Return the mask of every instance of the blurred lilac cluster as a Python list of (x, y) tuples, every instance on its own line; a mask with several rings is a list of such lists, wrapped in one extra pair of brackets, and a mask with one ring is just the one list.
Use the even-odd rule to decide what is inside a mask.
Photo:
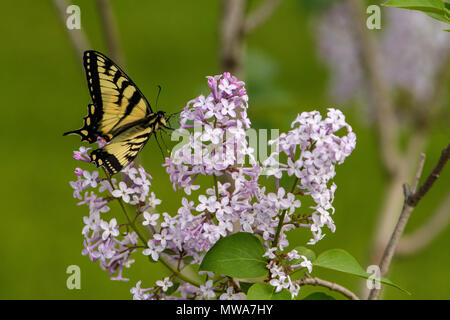
[(420, 12), (396, 9), (386, 11), (386, 18), (388, 22), (381, 39), (381, 46), (385, 63), (384, 74), (390, 83), (409, 92), (420, 102), (427, 101), (433, 95), (436, 84), (435, 78), (436, 74), (443, 66), (450, 52), (450, 38), (447, 32), (442, 31), (448, 26), (445, 23), (437, 21)]
[[(381, 32), (379, 32), (379, 46), (382, 62), (382, 73), (391, 88), (404, 90), (410, 94), (416, 102), (420, 103), (426, 101), (433, 95), (434, 91), (436, 73), (442, 67), (450, 52), (450, 39), (447, 33), (442, 30), (446, 28), (444, 23), (435, 20), (420, 12), (391, 8), (382, 10), (381, 23)], [(356, 25), (347, 1), (338, 1), (331, 5), (329, 9), (321, 16), (318, 28), (318, 47), (323, 60), (331, 70), (330, 85), (333, 97), (342, 102), (360, 98), (365, 96), (365, 77), (360, 54), (361, 48), (355, 36)]]
[[(97, 262), (118, 280), (127, 280), (122, 277), (123, 266), (127, 267), (133, 262), (129, 255), (139, 250), (154, 261), (161, 261), (181, 273), (188, 265), (199, 264), (208, 250), (222, 237), (241, 231), (259, 235), (267, 251), (264, 256), (269, 259), (267, 267), (270, 271), (269, 283), (279, 291), (287, 288), (295, 298), (300, 287), (292, 282), (289, 274), (297, 268), (305, 268), (311, 272), (311, 262), (295, 250), (283, 253), (289, 242), (285, 232), (300, 227), (310, 229), (314, 236), (308, 244), (314, 244), (325, 236), (321, 229), (326, 226), (334, 233), (335, 227), (332, 219), (335, 184), (331, 182), (335, 175), (335, 165), (342, 163), (355, 147), (356, 137), (340, 110), (330, 109), (324, 119), (318, 111), (300, 113), (292, 123), (291, 130), (269, 142), (277, 148), (261, 166), (256, 160), (247, 141), (246, 129), (251, 128), (247, 115), (248, 97), (243, 83), (228, 73), (207, 78), (210, 92), (206, 97), (202, 95), (188, 102), (180, 116), (180, 129), (176, 131), (184, 139), (174, 149), (170, 158), (166, 158), (164, 165), (175, 190), (183, 190), (184, 196), (176, 214), (160, 213), (157, 207), (161, 202), (151, 190), (150, 175), (140, 166), (129, 165), (114, 179), (100, 178), (98, 173), (76, 168), (77, 181), (71, 183), (75, 197), (90, 207), (90, 216), (84, 218), (85, 255)], [(231, 284), (228, 277), (201, 272), (205, 276), (204, 283), (196, 285), (194, 280), (175, 284), (175, 274), (157, 282), (155, 286), (143, 289), (140, 282), (130, 291), (135, 299), (168, 299), (183, 298), (208, 299), (215, 298), (217, 291), (221, 292), (220, 299), (241, 299), (243, 295), (239, 288)], [(108, 203), (118, 198), (126, 214), (125, 204), (132, 207), (133, 216), (127, 215), (127, 223), (118, 226), (115, 217), (108, 222), (102, 219), (102, 214), (109, 211)], [(86, 148), (82, 148), (73, 155), (76, 160), (90, 161)], [(289, 192), (279, 183), (284, 175), (295, 181)], [(300, 210), (302, 197), (311, 197), (316, 205)], [(267, 177), (274, 177), (275, 192), (269, 192), (263, 184)], [(192, 195), (205, 181), (210, 184), (198, 195)], [(145, 234), (137, 231), (142, 228), (148, 230)], [(288, 265), (286, 259), (293, 262)]]

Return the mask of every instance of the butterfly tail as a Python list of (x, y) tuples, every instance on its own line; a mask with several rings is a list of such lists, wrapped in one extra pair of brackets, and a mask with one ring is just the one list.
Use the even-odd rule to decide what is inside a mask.
[(70, 131), (63, 133), (63, 137), (64, 136), (72, 134), (76, 134), (80, 136), (81, 137), (81, 141), (86, 141), (90, 143), (93, 143), (97, 141), (98, 136), (99, 135), (94, 132), (91, 132), (85, 127), (82, 128), (77, 130)]
[(80, 135), (80, 129), (76, 130), (70, 131), (63, 133), (63, 137), (64, 136), (72, 134), (76, 134)]

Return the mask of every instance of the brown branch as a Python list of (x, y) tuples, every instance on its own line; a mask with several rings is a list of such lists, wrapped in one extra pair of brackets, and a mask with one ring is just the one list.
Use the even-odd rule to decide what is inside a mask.
[[(371, 62), (368, 66), (367, 61), (380, 60), (380, 50), (369, 46), (371, 42), (377, 44), (374, 32), (368, 30), (365, 26), (365, 17), (361, 1), (352, 0), (353, 9), (360, 13), (358, 37), (362, 46), (361, 54), (365, 62), (372, 95), (376, 107), (375, 112), (377, 120), (376, 127), (379, 149), (383, 165), (388, 173), (388, 184), (378, 220), (370, 253), (370, 265), (379, 262), (397, 221), (403, 205), (401, 194), (401, 187), (404, 181), (408, 181), (413, 172), (411, 159), (416, 159), (420, 153), (424, 149), (429, 138), (431, 125), (439, 115), (440, 111), (445, 104), (445, 98), (448, 93), (448, 86), (450, 59), (450, 54), (447, 55), (434, 79), (435, 88), (433, 94), (428, 101), (421, 103), (419, 107), (414, 108), (411, 112), (414, 122), (404, 153), (398, 146), (398, 129), (390, 127), (389, 120), (394, 125), (399, 126), (395, 119), (394, 106), (392, 101), (388, 102), (388, 113), (384, 112), (383, 103), (378, 104), (380, 94), (375, 91), (378, 82), (382, 86), (381, 93), (388, 94), (386, 87), (386, 82), (381, 81), (376, 75), (372, 75), (373, 71), (380, 72)], [(384, 130), (390, 128), (391, 134)], [(361, 288), (366, 291), (365, 283)], [(389, 158), (392, 151), (392, 162)]]
[(421, 175), (422, 175), (423, 168), (425, 161), (425, 154), (423, 153), (421, 153), (420, 157), (419, 164), (414, 181), (410, 191), (412, 192), (410, 193), (415, 193), (419, 184)]
[(230, 72), (239, 78), (244, 78), (244, 51), (245, 37), (251, 32), (261, 25), (271, 15), (281, 2), (283, 0), (267, 0), (246, 18), (244, 13), (247, 1), (245, 0), (221, 0), (221, 18), (219, 34), (220, 34), (220, 63), (222, 71)]
[(243, 35), (242, 31), (244, 19), (245, 0), (222, 0), (222, 6), (221, 15), (222, 13), (220, 28), (220, 55), (222, 72), (223, 71), (229, 72), (238, 77), (241, 77), (243, 72), (243, 58), (244, 54), (243, 43)]
[(442, 152), (441, 156), (438, 162), (432, 172), (418, 190), (411, 195), (407, 200), (407, 204), (412, 207), (415, 207), (423, 196), (427, 193), (438, 178), (442, 170), (446, 164), (450, 157), (450, 143)]
[[(450, 143), (442, 152), (440, 159), (430, 175), (417, 191), (414, 190), (410, 190), (406, 184), (404, 186), (404, 192), (405, 198), (402, 211), (399, 218), (396, 226), (386, 247), (379, 266), (380, 268), (380, 276), (383, 277), (386, 275), (390, 265), (398, 243), (403, 233), (405, 227), (413, 210), (417, 205), (418, 203), (430, 189), (439, 176), (440, 173), (450, 157)], [(378, 299), (381, 290), (377, 289), (372, 289), (369, 294), (368, 299), (370, 300), (374, 300)], [(423, 167), (424, 157), (421, 157), (421, 159), (416, 179), (420, 178), (420, 172)]]
[(68, 16), (66, 12), (67, 8), (70, 4), (65, 0), (52, 0), (53, 4), (56, 10), (64, 28), (66, 30), (72, 45), (79, 61), (82, 61), (84, 51), (90, 47), (89, 43), (85, 34), (82, 29), (78, 30), (77, 29), (69, 30), (66, 25), (66, 20)]
[(243, 28), (245, 29), (243, 31), (245, 35), (247, 35), (252, 32), (266, 21), (273, 13), (281, 3), (284, 0), (265, 0), (259, 7), (249, 14), (245, 21)]
[(399, 242), (396, 250), (396, 254), (404, 256), (413, 254), (421, 250), (431, 243), (448, 225), (450, 221), (450, 195), (449, 193), (441, 203), (437, 209), (431, 216), (427, 222), (418, 229), (409, 234), (402, 237)]
[[(368, 85), (375, 110), (376, 120), (376, 132), (380, 157), (384, 168), (388, 175), (388, 185), (375, 232), (371, 253), (371, 264), (377, 263), (380, 259), (397, 222), (398, 218), (398, 213), (402, 211), (403, 201), (400, 193), (403, 182), (408, 181), (413, 169), (410, 159), (416, 159), (425, 146), (428, 139), (430, 125), (439, 113), (448, 90), (448, 69), (450, 53), (446, 56), (446, 60), (436, 76), (434, 96), (428, 102), (421, 104), (423, 108), (415, 108), (415, 121), (411, 136), (407, 144), (406, 151), (402, 152), (398, 143), (398, 122), (395, 116), (394, 103), (390, 94), (389, 89), (381, 71), (382, 56), (375, 33), (366, 28), (366, 18), (364, 4), (361, 0), (347, 0), (354, 22), (355, 35), (360, 45), (360, 55), (367, 75)], [(367, 290), (365, 285), (362, 290)]]
[(99, 11), (101, 23), (106, 42), (107, 49), (109, 54), (114, 61), (124, 69), (124, 63), (122, 51), (121, 51), (118, 39), (118, 30), (116, 20), (109, 0), (97, 0), (97, 6)]
[(361, 300), (353, 292), (346, 288), (338, 284), (334, 283), (315, 277), (313, 278), (306, 278), (298, 280), (295, 282), (301, 286), (304, 285), (321, 286), (340, 293), (348, 298), (352, 300)]

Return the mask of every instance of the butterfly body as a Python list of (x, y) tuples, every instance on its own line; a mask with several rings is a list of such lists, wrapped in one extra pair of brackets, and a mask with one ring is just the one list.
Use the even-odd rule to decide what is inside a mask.
[(163, 111), (153, 112), (145, 97), (129, 77), (111, 60), (97, 51), (86, 51), (83, 58), (89, 90), (93, 103), (88, 105), (88, 114), (84, 119), (84, 126), (80, 129), (64, 133), (64, 135), (71, 134), (77, 134), (81, 136), (81, 141), (95, 142), (101, 137), (107, 142), (105, 146), (91, 152), (91, 160), (99, 167), (104, 167), (111, 175), (119, 172), (132, 161), (133, 161), (151, 136), (162, 128), (172, 129), (167, 126), (168, 119)]

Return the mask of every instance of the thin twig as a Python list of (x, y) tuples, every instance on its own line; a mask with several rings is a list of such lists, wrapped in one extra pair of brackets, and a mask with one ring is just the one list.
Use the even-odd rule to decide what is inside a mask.
[[(448, 81), (449, 77), (448, 68), (450, 64), (450, 53), (444, 57), (442, 65), (433, 80), (435, 90), (429, 100), (420, 104), (421, 108), (414, 108), (411, 113), (414, 121), (411, 134), (407, 142), (406, 148), (402, 152), (398, 144), (398, 123), (395, 119), (394, 105), (387, 89), (387, 82), (382, 79), (380, 69), (381, 51), (376, 47), (377, 43), (374, 32), (369, 30), (365, 26), (365, 19), (363, 3), (359, 0), (350, 0), (349, 5), (353, 8), (354, 14), (352, 15), (356, 20), (357, 30), (357, 34), (361, 48), (361, 56), (368, 74), (368, 82), (370, 86), (377, 120), (376, 129), (379, 143), (379, 154), (381, 155), (382, 163), (388, 175), (388, 184), (385, 190), (385, 195), (375, 231), (371, 251), (370, 264), (377, 263), (380, 259), (390, 236), (398, 219), (398, 213), (402, 211), (403, 202), (400, 194), (402, 182), (408, 181), (413, 172), (413, 166), (410, 159), (416, 159), (422, 150), (424, 150), (430, 134), (430, 127), (439, 115), (440, 111), (445, 104), (445, 98), (448, 93)], [(367, 290), (365, 284), (361, 290)], [(387, 100), (382, 98), (387, 96)]]
[(409, 206), (415, 207), (423, 196), (427, 193), (434, 183), (439, 177), (440, 173), (450, 157), (450, 143), (442, 152), (441, 156), (438, 162), (432, 172), (418, 190), (407, 199), (407, 202)]
[(116, 20), (109, 0), (97, 0), (97, 4), (100, 16), (101, 23), (106, 42), (107, 49), (109, 54), (113, 60), (123, 68), (124, 68), (124, 63), (122, 51), (121, 52), (118, 37), (118, 30)]
[[(277, 247), (280, 233), (283, 226), (284, 220), (287, 210), (286, 208), (285, 210), (283, 210), (279, 218), (279, 222), (277, 227), (276, 232), (274, 239), (272, 243), (272, 247)], [(293, 185), (290, 192), (292, 193), (295, 191), (299, 178), (296, 177), (294, 181)]]
[[(379, 266), (380, 268), (380, 276), (384, 277), (387, 273), (398, 243), (403, 233), (405, 227), (413, 210), (421, 199), (425, 196), (439, 176), (440, 173), (450, 157), (450, 143), (442, 152), (441, 156), (436, 166), (426, 180), (416, 192), (412, 192), (404, 184), (405, 195), (405, 199), (401, 213), (396, 226), (386, 247)], [(368, 298), (370, 300), (377, 300), (381, 291), (375, 288), (370, 291)], [(424, 163), (420, 163), (417, 176)], [(420, 162), (424, 161), (424, 157), (422, 157)]]
[(79, 61), (82, 61), (84, 51), (90, 47), (89, 43), (85, 34), (82, 29), (76, 29), (70, 30), (67, 28), (66, 21), (68, 16), (66, 11), (69, 5), (68, 1), (64, 0), (52, 0), (53, 4), (57, 11), (59, 17), (65, 30), (66, 30), (75, 52)]
[[(445, 59), (437, 73), (433, 82), (435, 84), (433, 94), (427, 102), (421, 103), (419, 107), (414, 110), (414, 123), (415, 127), (407, 145), (404, 159), (414, 159), (420, 150), (424, 149), (426, 142), (429, 138), (431, 124), (437, 120), (446, 101), (446, 97), (448, 94), (448, 83), (450, 75), (448, 71), (450, 66), (450, 53), (447, 53)], [(450, 196), (449, 194), (438, 207), (435, 213), (429, 215), (429, 220), (423, 223), (423, 225), (409, 235), (403, 236), (398, 245), (396, 253), (400, 255), (411, 255), (429, 245), (438, 234), (446, 228), (450, 221)]]
[[(360, 48), (361, 62), (366, 74), (368, 90), (376, 119), (375, 124), (375, 134), (377, 141), (378, 153), (384, 170), (387, 175), (388, 184), (385, 190), (385, 195), (376, 224), (374, 235), (370, 250), (370, 265), (379, 261), (391, 235), (402, 207), (401, 187), (404, 181), (408, 180), (411, 173), (411, 167), (409, 159), (402, 155), (398, 142), (398, 122), (394, 110), (394, 106), (387, 83), (382, 72), (382, 62), (381, 51), (375, 34), (366, 27), (366, 17), (364, 3), (360, 0), (347, 0), (347, 4), (351, 13), (355, 36)], [(361, 290), (366, 291), (368, 287), (364, 284)], [(415, 146), (420, 147), (420, 143)], [(415, 159), (416, 155), (410, 159)]]
[(431, 243), (448, 225), (450, 221), (450, 194), (448, 194), (428, 220), (428, 221), (410, 234), (404, 235), (400, 240), (397, 247), (396, 254), (403, 256), (411, 255), (423, 249)]
[[(383, 277), (385, 276), (388, 270), (394, 253), (398, 242), (400, 239), (409, 218), (414, 207), (408, 206), (405, 200), (405, 202), (402, 211), (396, 226), (387, 245), (379, 265), (380, 269), (380, 276)], [(378, 299), (380, 293), (380, 289), (372, 289), (369, 293), (368, 300), (374, 300)]]
[(298, 280), (295, 282), (301, 286), (304, 285), (321, 286), (340, 293), (346, 297), (352, 300), (360, 300), (358, 296), (354, 293), (348, 289), (338, 284), (331, 282), (316, 277), (312, 278), (306, 278)]
[(420, 157), (419, 164), (414, 181), (414, 182), (411, 188), (411, 193), (415, 193), (419, 184), (420, 178), (422, 174), (424, 164), (425, 160), (425, 154), (421, 152)]
[(245, 21), (243, 28), (243, 34), (247, 35), (252, 32), (266, 21), (273, 13), (281, 3), (284, 0), (265, 0), (259, 7), (249, 14)]

